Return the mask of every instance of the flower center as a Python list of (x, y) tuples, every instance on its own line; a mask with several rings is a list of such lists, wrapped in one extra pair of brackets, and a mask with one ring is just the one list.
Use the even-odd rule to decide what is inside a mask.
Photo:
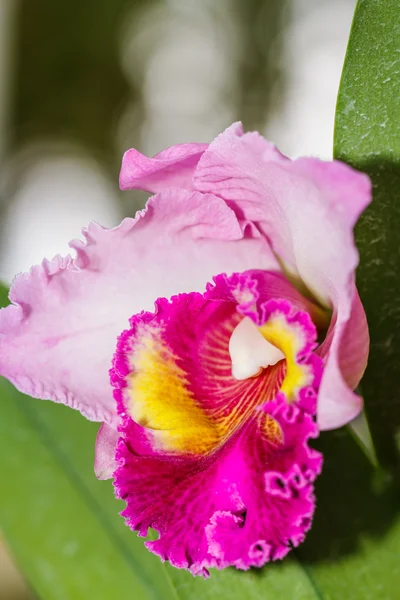
[(232, 363), (232, 376), (237, 380), (241, 381), (260, 374), (261, 370), (273, 365), (285, 358), (283, 352), (264, 337), (260, 329), (250, 318), (245, 316), (235, 328), (229, 340), (229, 352)]
[(239, 381), (260, 375), (264, 369), (277, 363), (282, 359), (286, 359), (286, 374), (280, 390), (286, 397), (289, 402), (295, 400), (300, 389), (308, 385), (312, 377), (312, 369), (306, 365), (301, 364), (307, 353), (301, 352), (305, 344), (303, 323), (297, 322), (290, 323), (282, 313), (275, 313), (264, 325), (258, 326), (248, 317), (244, 317), (235, 328), (229, 342), (229, 351), (232, 363), (232, 376)]
[(246, 308), (235, 304), (230, 298), (221, 300), (193, 293), (157, 301), (155, 313), (142, 313), (133, 317), (131, 321), (132, 328), (121, 336), (114, 372), (122, 375), (120, 389), (116, 397), (122, 401), (121, 412), (123, 416), (128, 415), (139, 428), (135, 436), (156, 452), (192, 455), (206, 455), (218, 449), (251, 419), (260, 420), (259, 427), (274, 443), (281, 439), (271, 418), (266, 419), (260, 408), (281, 393), (288, 404), (300, 399), (300, 393), (313, 384), (314, 374), (311, 354), (315, 346), (315, 329), (307, 313), (296, 311), (290, 302), (285, 300), (270, 300), (262, 305), (258, 316), (253, 314), (253, 302)]

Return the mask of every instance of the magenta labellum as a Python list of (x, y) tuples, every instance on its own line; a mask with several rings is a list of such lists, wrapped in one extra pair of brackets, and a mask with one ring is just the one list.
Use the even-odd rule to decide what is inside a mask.
[[(322, 458), (307, 442), (319, 434), (315, 421), (316, 401), (323, 363), (315, 354), (317, 332), (307, 312), (301, 312), (296, 292), (285, 282), (282, 287), (292, 292), (292, 301), (271, 298), (281, 280), (259, 270), (229, 277), (220, 274), (204, 294), (193, 293), (157, 300), (155, 313), (142, 313), (131, 318), (131, 328), (120, 336), (111, 376), (121, 417), (115, 477), (116, 494), (128, 503), (123, 513), (130, 527), (145, 537), (150, 527), (158, 531), (159, 540), (146, 542), (147, 547), (176, 566), (206, 575), (208, 567), (223, 568), (230, 565), (244, 569), (283, 557), (302, 541), (311, 524), (314, 507), (313, 481), (321, 470)], [(250, 378), (239, 381), (232, 374), (229, 340), (235, 328), (245, 317), (250, 318), (262, 336), (282, 351), (284, 358)]]

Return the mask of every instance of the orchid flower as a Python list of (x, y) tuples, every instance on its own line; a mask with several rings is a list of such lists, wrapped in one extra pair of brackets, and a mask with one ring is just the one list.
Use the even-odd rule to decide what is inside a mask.
[(53, 400), (79, 410), (86, 418), (101, 422), (96, 444), (95, 471), (100, 480), (113, 476), (116, 495), (127, 503), (123, 513), (129, 526), (144, 537), (152, 527), (159, 533), (158, 539), (146, 542), (147, 548), (174, 565), (206, 576), (210, 567), (234, 566), (244, 569), (282, 558), (303, 540), (311, 525), (315, 504), (313, 482), (322, 469), (322, 456), (308, 444), (321, 430), (339, 427), (353, 419), (362, 408), (362, 399), (354, 392), (367, 364), (369, 341), (367, 323), (354, 281), (358, 258), (352, 228), (372, 197), (369, 178), (339, 162), (323, 162), (312, 157), (290, 161), (256, 132), (244, 134), (240, 124), (234, 124), (209, 144), (177, 144), (150, 159), (131, 149), (124, 155), (120, 181), (122, 190), (138, 188), (154, 193), (143, 211), (110, 230), (93, 223), (83, 231), (84, 241), (71, 241), (76, 257), (56, 257), (16, 277), (9, 292), (12, 304), (0, 312), (0, 372), (20, 390), (34, 397)]

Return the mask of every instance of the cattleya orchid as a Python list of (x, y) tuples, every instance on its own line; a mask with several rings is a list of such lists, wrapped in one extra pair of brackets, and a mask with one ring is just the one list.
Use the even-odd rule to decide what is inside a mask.
[(307, 158), (290, 161), (257, 133), (244, 133), (240, 124), (234, 124), (209, 144), (181, 144), (148, 158), (131, 149), (122, 159), (121, 189), (139, 188), (154, 193), (143, 211), (110, 230), (93, 223), (83, 231), (85, 241), (71, 241), (76, 257), (56, 257), (16, 277), (9, 292), (12, 304), (0, 312), (0, 370), (18, 389), (32, 396), (62, 402), (101, 424), (96, 443), (95, 472), (100, 479), (114, 477), (116, 495), (127, 503), (123, 513), (130, 527), (144, 537), (151, 526), (159, 533), (158, 539), (146, 542), (147, 548), (174, 565), (206, 576), (209, 567), (246, 569), (283, 557), (303, 540), (310, 527), (315, 504), (313, 482), (322, 469), (322, 456), (308, 444), (320, 431), (345, 425), (359, 413), (363, 400), (354, 392), (367, 363), (369, 339), (366, 318), (354, 283), (358, 257), (353, 238), (353, 227), (372, 196), (368, 177), (341, 163)]

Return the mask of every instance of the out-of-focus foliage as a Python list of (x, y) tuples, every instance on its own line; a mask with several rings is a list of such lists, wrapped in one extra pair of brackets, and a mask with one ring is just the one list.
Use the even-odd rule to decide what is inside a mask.
[[(46, 0), (21, 0), (17, 18), (17, 32), (14, 81), (15, 91), (12, 106), (11, 138), (13, 146), (17, 147), (33, 138), (56, 137), (81, 143), (107, 163), (119, 165), (120, 157), (115, 147), (117, 121), (127, 100), (136, 104), (143, 116), (146, 107), (141, 106), (141, 90), (132, 80), (128, 81), (121, 67), (121, 32), (126, 21), (138, 19), (155, 4), (164, 4), (155, 0), (85, 0), (74, 0), (61, 4)], [(278, 35), (286, 12), (286, 2), (272, 3), (261, 0), (252, 0), (244, 3), (239, 0), (232, 0), (225, 5), (239, 22), (240, 45), (235, 38), (229, 41), (234, 48), (239, 76), (236, 117), (243, 119), (247, 127), (258, 126), (263, 123), (271, 105), (273, 95), (281, 94), (279, 56), (280, 44)], [(147, 59), (142, 56), (137, 56), (139, 62)], [(130, 69), (135, 70), (135, 64), (130, 64)]]
[(85, 0), (75, 0), (59, 3), (48, 0), (21, 0), (17, 17), (15, 71), (15, 86), (11, 130), (13, 145), (18, 146), (33, 138), (51, 137), (80, 142), (109, 162), (113, 157), (116, 116), (129, 92), (129, 85), (121, 70), (119, 58), (118, 37), (121, 21), (131, 7), (141, 0)]

